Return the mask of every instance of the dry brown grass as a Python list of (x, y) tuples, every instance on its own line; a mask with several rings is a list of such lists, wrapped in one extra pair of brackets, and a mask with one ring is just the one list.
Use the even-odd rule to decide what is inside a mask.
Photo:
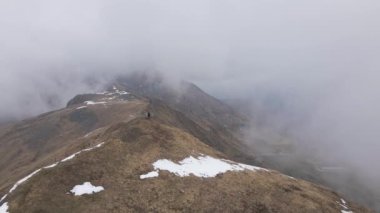
[[(94, 143), (92, 140), (102, 133), (101, 128), (96, 134), (92, 134), (87, 138), (82, 137), (91, 131), (122, 121), (127, 122), (138, 117), (143, 116), (143, 112), (147, 105), (145, 101), (134, 100), (132, 101), (111, 104), (106, 106), (102, 105), (96, 105), (80, 110), (76, 110), (77, 106), (74, 106), (42, 115), (5, 128), (0, 131), (0, 195), (5, 194), (14, 183), (38, 168), (45, 166), (65, 157), (72, 153), (89, 146)], [(88, 116), (94, 116), (96, 122), (89, 128), (82, 123), (72, 119), (74, 114), (81, 111), (88, 112), (83, 115)], [(82, 119), (86, 120), (86, 117)]]
[[(81, 154), (76, 158), (50, 170), (45, 170), (20, 187), (9, 198), (11, 212), (114, 212), (296, 212), (340, 212), (341, 207), (336, 201), (341, 200), (339, 196), (329, 190), (304, 181), (292, 179), (274, 171), (268, 172), (263, 171), (253, 172), (230, 172), (207, 179), (192, 176), (188, 177), (178, 177), (170, 173), (161, 171), (158, 178), (140, 180), (139, 176), (153, 169), (151, 164), (158, 159), (165, 158), (173, 160), (181, 160), (186, 157), (201, 153), (217, 157), (225, 157), (224, 155), (201, 142), (196, 138), (180, 129), (164, 125), (155, 120), (137, 119), (127, 123), (121, 123), (113, 125), (102, 134), (93, 139), (97, 142), (106, 141), (104, 146), (93, 151)], [(103, 186), (106, 190), (94, 195), (75, 197), (67, 193), (74, 185), (81, 184), (86, 181)], [(369, 212), (363, 208), (359, 208), (350, 203), (351, 209), (356, 212)]]

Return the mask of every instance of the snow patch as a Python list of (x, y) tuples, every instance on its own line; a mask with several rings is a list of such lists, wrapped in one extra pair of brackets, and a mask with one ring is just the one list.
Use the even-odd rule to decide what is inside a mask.
[(6, 202), (0, 206), (0, 213), (9, 213), (8, 210), (9, 206), (8, 208), (8, 203)]
[(142, 175), (140, 175), (140, 179), (144, 179), (158, 177), (159, 175), (158, 171), (153, 171), (146, 174)]
[(343, 199), (341, 198), (340, 202), (338, 201), (337, 201), (343, 209), (342, 208), (341, 213), (353, 213), (353, 211), (351, 211), (347, 205), (347, 202)]
[(9, 192), (11, 193), (12, 192), (20, 185), (25, 182), (36, 174), (40, 172), (41, 170), (42, 169), (37, 169), (37, 170), (33, 172), (27, 176), (17, 182), (14, 185), (10, 190)]
[(82, 150), (81, 152), (85, 152), (90, 151), (94, 149), (99, 148), (104, 145), (104, 142), (101, 143), (96, 145), (96, 146), (88, 148)]
[(282, 174), (282, 176), (286, 177), (293, 180), (296, 180), (296, 178), (294, 178), (294, 177)]
[(97, 129), (96, 129), (88, 133), (83, 137), (87, 138), (88, 137), (99, 130), (103, 128), (99, 128)]
[(83, 152), (85, 152), (93, 150), (93, 149), (101, 147), (104, 143), (104, 142), (101, 143), (93, 147), (87, 148), (77, 152), (71, 155), (60, 161), (61, 162), (65, 162), (72, 159), (77, 155)]
[(49, 169), (57, 166), (58, 164), (58, 162), (55, 163), (48, 166), (42, 167), (45, 169)]
[(99, 148), (104, 145), (105, 142), (103, 142), (101, 143), (96, 145), (95, 147), (89, 149), (91, 150), (95, 148)]
[(125, 91), (121, 91), (115, 86), (113, 86), (113, 90), (116, 91), (114, 92), (120, 95), (125, 95), (129, 94), (129, 93)]
[(86, 194), (90, 194), (97, 193), (104, 190), (105, 189), (101, 186), (93, 186), (90, 182), (86, 182), (81, 185), (76, 185), (70, 192), (72, 193), (76, 196), (80, 196)]
[(65, 162), (72, 159), (77, 155), (81, 153), (83, 151), (78, 151), (80, 152), (77, 152), (67, 157), (60, 161), (61, 162)]
[(346, 205), (346, 201), (345, 200), (341, 198), (341, 203), (344, 205)]
[(93, 132), (90, 132), (85, 135), (84, 134), (84, 138), (86, 138), (90, 136)]
[(5, 194), (0, 200), (0, 204), (7, 196), (7, 194)]
[[(262, 168), (249, 165), (242, 164), (227, 160), (214, 158), (209, 156), (202, 155), (197, 158), (191, 156), (179, 162), (178, 164), (166, 159), (160, 159), (153, 163), (154, 171), (147, 174), (153, 175), (153, 174), (158, 176), (158, 171), (163, 170), (168, 171), (178, 176), (183, 177), (192, 175), (205, 178), (215, 177), (219, 174), (224, 173), (228, 171), (242, 171), (246, 170), (255, 171), (261, 170), (268, 171), (268, 170)], [(141, 180), (142, 179), (140, 175)]]
[(115, 96), (114, 97), (107, 98), (109, 99), (108, 100), (116, 99), (114, 98), (118, 97), (113, 95), (126, 95), (130, 94), (130, 93), (126, 91), (120, 90), (115, 86), (113, 86), (112, 89), (113, 91), (112, 92), (110, 91), (97, 92), (96, 94), (99, 95), (113, 96)]
[(88, 105), (96, 105), (101, 104), (105, 104), (108, 102), (100, 102), (88, 101), (83, 102)]
[(125, 91), (116, 91), (116, 93), (118, 93), (120, 95), (128, 95), (129, 93)]
[(108, 91), (104, 91), (102, 92), (97, 92), (94, 94), (100, 95), (104, 95), (108, 93)]
[[(49, 169), (54, 167), (58, 165), (59, 163), (67, 161), (73, 159), (74, 157), (82, 152), (86, 152), (102, 146), (103, 144), (104, 146), (104, 142), (101, 143), (96, 145), (96, 146), (81, 150), (82, 151), (77, 152), (62, 160), (52, 164), (36, 170), (27, 176), (16, 182), (6, 195), (5, 193), (5, 195), (0, 199), (0, 204), (8, 195), (8, 194), (12, 193), (17, 187), (25, 182), (38, 173), (42, 170), (45, 169)], [(0, 213), (4, 213), (2, 212), (0, 211)]]
[(87, 106), (81, 106), (76, 108), (77, 110), (85, 108), (87, 108)]

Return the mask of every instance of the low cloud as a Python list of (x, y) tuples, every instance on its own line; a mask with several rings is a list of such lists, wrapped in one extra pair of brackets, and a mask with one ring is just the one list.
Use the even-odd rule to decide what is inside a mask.
[(168, 0), (158, 1), (148, 0), (140, 1), (70, 0), (59, 2), (44, 0), (32, 1), (0, 1), (0, 88), (2, 92), (0, 110), (0, 120), (21, 119), (64, 106), (68, 100), (77, 94), (101, 89), (106, 82), (118, 75), (138, 71), (153, 70), (162, 72), (169, 80), (185, 79), (196, 83), (210, 93), (222, 99), (244, 99), (264, 107), (268, 106), (267, 101), (273, 99), (280, 107), (276, 115), (266, 119), (280, 129), (284, 128), (309, 146), (316, 146), (330, 157), (348, 162), (373, 179), (380, 178), (380, 168), (374, 163), (378, 161), (380, 122), (379, 112), (380, 98), (379, 70), (380, 40), (379, 16), (380, 3), (376, 1), (326, 0), (312, 2), (299, 0), (283, 1), (240, 1), (198, 0), (188, 1)]

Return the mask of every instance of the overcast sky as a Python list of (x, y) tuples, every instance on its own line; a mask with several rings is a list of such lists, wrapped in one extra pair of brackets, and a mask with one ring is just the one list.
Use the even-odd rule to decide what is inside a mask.
[[(119, 73), (141, 70), (158, 70), (171, 79), (185, 79), (195, 82), (207, 91), (221, 98), (254, 98), (255, 94), (275, 94), (284, 99), (291, 111), (306, 114), (310, 121), (303, 131), (308, 137), (319, 138), (327, 144), (334, 144), (333, 149), (341, 156), (356, 156), (353, 161), (361, 167), (369, 162), (378, 161), (380, 130), (380, 0), (319, 0), (315, 1), (299, 0), (176, 0), (67, 0), (63, 1), (45, 0), (0, 0), (0, 88), (1, 94), (0, 118), (21, 118), (64, 106), (68, 100), (76, 94), (94, 89), (88, 82), (98, 82), (97, 86)], [(364, 160), (358, 161), (362, 156)]]
[(134, 1), (116, 0), (72, 0), (62, 1), (38, 0), (33, 2), (24, 0), (0, 0), (0, 50), (1, 86), (6, 90), (12, 89), (18, 93), (21, 85), (28, 86), (33, 79), (50, 78), (67, 78), (78, 79), (96, 72), (112, 73), (137, 69), (155, 69), (173, 76), (184, 78), (203, 84), (206, 89), (218, 95), (234, 95), (238, 92), (243, 94), (253, 87), (279, 88), (287, 90), (310, 89), (341, 86), (347, 80), (353, 79), (361, 83), (374, 77), (379, 66), (380, 41), (379, 16), (380, 5), (379, 1), (335, 0), (310, 1), (298, 0), (283, 1), (279, 0), (239, 1), (207, 0), (180, 1), (176, 0), (138, 0)]

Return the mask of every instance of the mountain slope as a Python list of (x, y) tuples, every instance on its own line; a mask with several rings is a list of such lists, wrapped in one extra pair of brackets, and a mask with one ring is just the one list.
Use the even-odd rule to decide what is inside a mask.
[[(109, 100), (106, 104), (89, 104), (83, 103), (74, 105), (64, 109), (48, 113), (42, 115), (13, 125), (0, 128), (0, 154), (1, 158), (0, 165), (0, 193), (5, 193), (7, 187), (22, 177), (27, 175), (36, 168), (40, 167), (65, 156), (77, 149), (94, 143), (86, 137), (90, 133), (97, 133), (102, 131), (102, 127), (123, 121), (127, 121), (139, 116), (143, 116), (143, 112), (147, 104), (146, 102), (136, 99), (126, 101), (116, 98), (113, 100)], [(106, 98), (110, 98), (107, 96), (98, 96), (99, 99)], [(93, 99), (94, 103), (100, 102), (100, 100)]]
[[(44, 170), (32, 178), (8, 197), (10, 212), (105, 212), (148, 211), (165, 212), (184, 211), (199, 212), (232, 211), (267, 212), (338, 212), (342, 211), (341, 199), (338, 195), (324, 188), (285, 176), (273, 171), (257, 170), (232, 171), (209, 178), (204, 178), (193, 176), (181, 177), (164, 170), (160, 171), (158, 177), (146, 179), (140, 179), (141, 175), (153, 170), (152, 164), (159, 159), (169, 159), (175, 162), (191, 156), (207, 155), (216, 158), (225, 158), (223, 154), (214, 150), (189, 134), (180, 129), (162, 124), (155, 120), (148, 120), (139, 118), (128, 123), (115, 124), (105, 131), (96, 141), (106, 141), (102, 147), (79, 155), (70, 161), (64, 162), (53, 168)], [(92, 195), (76, 196), (69, 192), (75, 185), (79, 185), (85, 182), (90, 182), (95, 185), (104, 187), (104, 191)], [(350, 203), (348, 209), (359, 212), (366, 211)]]
[[(368, 212), (370, 211), (352, 203), (347, 203), (337, 194), (325, 188), (286, 176), (276, 172), (240, 164), (225, 159), (230, 159), (248, 162), (252, 160), (243, 152), (244, 148), (234, 134), (222, 127), (210, 116), (201, 116), (197, 113), (182, 112), (180, 107), (173, 108), (162, 99), (152, 98), (123, 91), (119, 86), (102, 93), (80, 95), (71, 100), (65, 109), (52, 112), (13, 125), (0, 128), (0, 149), (1, 155), (0, 174), (0, 195), (6, 195), (0, 203), (1, 208), (9, 207), (9, 212), (129, 212), (153, 211), (162, 212), (187, 211), (197, 212), (232, 211), (268, 212), (341, 212), (345, 211)], [(70, 191), (79, 188), (75, 193), (86, 192), (97, 189), (98, 193), (80, 196), (76, 196)], [(152, 112), (153, 117), (147, 120), (143, 114), (147, 111)]]
[(230, 107), (217, 99), (209, 95), (193, 84), (188, 82), (182, 81), (179, 83), (171, 86), (166, 82), (163, 79), (159, 73), (143, 73), (135, 73), (125, 77), (121, 77), (115, 80), (115, 84), (120, 88), (129, 91), (134, 94), (152, 99), (157, 99), (163, 102), (173, 109), (181, 112), (204, 128), (212, 127), (221, 128), (224, 130), (233, 132), (235, 130), (246, 124), (247, 120), (241, 115)]
[[(196, 136), (201, 138), (203, 142), (222, 152), (227, 154), (230, 158), (247, 163), (254, 163), (255, 159), (252, 153), (252, 148), (246, 145), (242, 140), (242, 136), (239, 130), (248, 123), (247, 119), (228, 105), (209, 95), (192, 83), (182, 81), (174, 86), (168, 86), (169, 84), (163, 80), (159, 73), (144, 73), (134, 73), (134, 74), (116, 79), (114, 83), (118, 88), (129, 91), (138, 96), (149, 99), (151, 108), (150, 109), (155, 115), (155, 110), (161, 111), (157, 115), (168, 114), (161, 112), (170, 111), (175, 115), (175, 120), (185, 123), (193, 122), (196, 125), (191, 125), (192, 127), (197, 126), (196, 130), (201, 130), (201, 132), (191, 129), (190, 132)], [(161, 121), (166, 122), (168, 118), (168, 115)], [(110, 90), (113, 87), (111, 83)], [(185, 129), (189, 129), (182, 125)]]

